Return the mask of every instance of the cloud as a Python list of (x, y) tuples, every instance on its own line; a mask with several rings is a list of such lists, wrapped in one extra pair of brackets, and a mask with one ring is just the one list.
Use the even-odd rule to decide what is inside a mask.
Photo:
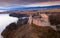
[[(15, 4), (21, 4), (19, 5), (24, 4), (29, 4), (33, 3), (44, 2), (53, 1), (57, 1), (55, 0), (0, 0), (0, 2), (6, 3)], [(60, 0), (56, 0), (58, 1)]]
[[(54, 1), (58, 1), (60, 0), (4, 0), (0, 0), (0, 7), (5, 8), (9, 8), (18, 7), (31, 6), (40, 6), (45, 5), (49, 5), (56, 3), (59, 4), (60, 4), (60, 3), (55, 2), (53, 3), (53, 2)], [(52, 4), (51, 2), (49, 1), (52, 1)], [(47, 4), (47, 2), (48, 2), (48, 3)]]
[(37, 3), (29, 4), (26, 6), (49, 6), (56, 5), (60, 5), (60, 1), (53, 1), (51, 2), (45, 2)]

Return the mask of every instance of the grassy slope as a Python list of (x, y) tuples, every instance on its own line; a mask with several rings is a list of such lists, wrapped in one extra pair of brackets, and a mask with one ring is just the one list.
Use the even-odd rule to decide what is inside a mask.
[(34, 25), (24, 25), (20, 26), (16, 27), (17, 28), (11, 31), (7, 29), (4, 30), (6, 31), (3, 31), (2, 36), (3, 34), (4, 38), (60, 38), (60, 34), (53, 30), (52, 28), (48, 27), (41, 27)]

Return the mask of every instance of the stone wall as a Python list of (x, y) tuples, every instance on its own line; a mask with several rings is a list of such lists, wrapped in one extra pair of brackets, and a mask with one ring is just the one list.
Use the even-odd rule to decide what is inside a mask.
[(45, 22), (49, 22), (48, 15), (44, 14), (40, 14), (42, 18)]
[(41, 26), (39, 25), (42, 25), (40, 19), (34, 19), (33, 17), (33, 24)]

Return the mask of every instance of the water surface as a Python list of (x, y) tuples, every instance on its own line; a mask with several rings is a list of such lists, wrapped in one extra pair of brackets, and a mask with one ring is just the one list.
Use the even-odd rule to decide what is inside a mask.
[(10, 17), (9, 14), (0, 14), (0, 38), (2, 38), (1, 35), (2, 31), (6, 28), (6, 26), (13, 22), (17, 22), (18, 20), (18, 18), (14, 17)]

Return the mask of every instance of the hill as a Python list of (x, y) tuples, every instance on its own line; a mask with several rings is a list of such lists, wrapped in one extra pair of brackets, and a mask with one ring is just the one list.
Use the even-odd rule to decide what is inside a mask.
[(41, 26), (38, 26), (33, 24), (31, 25), (26, 24), (24, 25), (19, 25), (21, 24), (17, 25), (15, 23), (11, 23), (10, 25), (6, 27), (4, 31), (2, 32), (2, 36), (5, 38), (60, 38), (60, 34), (54, 30), (50, 27), (46, 26), (47, 27), (43, 26), (45, 27)]

